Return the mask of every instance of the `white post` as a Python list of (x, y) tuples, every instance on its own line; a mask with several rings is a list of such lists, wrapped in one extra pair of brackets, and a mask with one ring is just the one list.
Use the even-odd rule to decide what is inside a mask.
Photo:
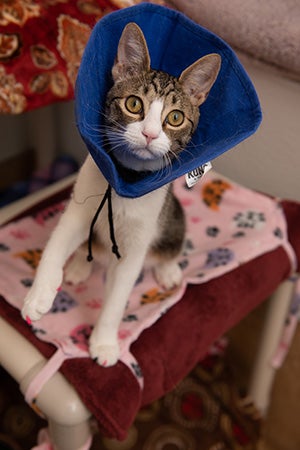
[(266, 413), (269, 405), (272, 386), (276, 370), (272, 365), (272, 359), (278, 346), (288, 312), (295, 283), (291, 280), (286, 280), (280, 285), (270, 299), (270, 302), (262, 334), (259, 350), (255, 361), (250, 384), (249, 393), (256, 406), (264, 416)]

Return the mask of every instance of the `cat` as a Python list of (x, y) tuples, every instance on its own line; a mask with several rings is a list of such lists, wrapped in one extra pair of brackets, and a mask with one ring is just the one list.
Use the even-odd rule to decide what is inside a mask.
[[(198, 124), (200, 114), (199, 107), (205, 100), (219, 73), (221, 59), (218, 54), (210, 54), (203, 57), (184, 70), (178, 78), (161, 71), (151, 69), (148, 47), (141, 29), (134, 23), (128, 23), (124, 29), (119, 42), (115, 61), (112, 68), (112, 86), (107, 95), (105, 116), (106, 120), (105, 130), (110, 155), (120, 167), (137, 174), (147, 171), (156, 171), (172, 163), (184, 149), (191, 138)], [(105, 205), (104, 210), (95, 223), (93, 249), (95, 258), (106, 265), (106, 278), (103, 307), (89, 341), (90, 356), (103, 366), (113, 366), (119, 358), (118, 330), (129, 296), (146, 260), (152, 266), (157, 282), (167, 290), (181, 284), (182, 274), (176, 259), (180, 253), (185, 233), (184, 213), (172, 190), (171, 183), (140, 197), (132, 199), (121, 197), (112, 189), (112, 204), (115, 235), (121, 257), (117, 258), (111, 253), (110, 232)], [(107, 188), (107, 181), (89, 154), (80, 170), (68, 205), (45, 247), (33, 284), (24, 301), (22, 312), (23, 318), (36, 321), (49, 311), (64, 277), (67, 282), (78, 283), (87, 279), (91, 273), (92, 265), (87, 259), (87, 241), (91, 223), (99, 203)]]

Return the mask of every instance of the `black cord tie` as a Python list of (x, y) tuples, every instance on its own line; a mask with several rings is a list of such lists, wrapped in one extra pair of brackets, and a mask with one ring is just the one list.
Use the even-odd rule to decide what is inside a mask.
[(114, 232), (113, 217), (112, 205), (111, 190), (111, 186), (109, 185), (94, 216), (90, 226), (88, 241), (88, 252), (87, 261), (91, 262), (93, 260), (92, 251), (93, 230), (96, 222), (100, 213), (104, 206), (106, 201), (108, 201), (108, 217), (109, 223), (110, 237), (112, 244), (112, 251), (116, 256), (119, 260), (121, 258), (116, 241)]

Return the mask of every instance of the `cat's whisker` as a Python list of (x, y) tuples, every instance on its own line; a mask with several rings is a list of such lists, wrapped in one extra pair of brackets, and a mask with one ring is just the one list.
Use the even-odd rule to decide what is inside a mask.
[(168, 153), (164, 154), (164, 155), (163, 159), (165, 163), (164, 166), (164, 168), (168, 168), (169, 169), (170, 164), (171, 166), (171, 159)]
[(167, 154), (166, 157), (168, 161), (168, 166), (167, 164), (168, 172), (168, 177), (171, 174), (172, 170), (172, 162), (171, 158), (169, 154)]
[(179, 154), (171, 150), (169, 150), (168, 155), (168, 156), (171, 162), (172, 159), (176, 160), (180, 160)]
[(113, 146), (112, 145), (108, 148), (106, 150), (107, 154), (111, 154), (112, 153), (116, 150), (118, 149), (122, 151), (123, 145), (121, 144), (117, 144)]
[(106, 148), (106, 152), (109, 154), (114, 152), (114, 151), (118, 150), (119, 153), (126, 153), (126, 149), (128, 148), (128, 144), (124, 138), (124, 136), (123, 135), (119, 135), (111, 138), (107, 138), (108, 148)]
[[(84, 126), (86, 130), (91, 131), (96, 133), (95, 136), (99, 134), (103, 134), (104, 135), (110, 132), (115, 132), (113, 133), (119, 132), (120, 134), (125, 132), (127, 128), (111, 118), (108, 119), (112, 123), (108, 123), (108, 122), (104, 124), (100, 123), (93, 124), (84, 120)], [(103, 115), (105, 120), (108, 120), (107, 115), (102, 112), (99, 114)]]

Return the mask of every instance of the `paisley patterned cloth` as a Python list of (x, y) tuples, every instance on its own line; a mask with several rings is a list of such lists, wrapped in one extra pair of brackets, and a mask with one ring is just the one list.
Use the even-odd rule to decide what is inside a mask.
[[(119, 338), (121, 349), (121, 359), (134, 373), (142, 389), (143, 383), (143, 375), (137, 362), (130, 353), (130, 347), (143, 331), (154, 323), (172, 307), (183, 295), (188, 283), (194, 284), (203, 283), (230, 271), (258, 256), (282, 246), (290, 257), (292, 266), (296, 266), (294, 253), (287, 239), (286, 223), (280, 204), (272, 199), (254, 192), (228, 180), (214, 172), (211, 172), (192, 189), (187, 189), (183, 177), (175, 181), (175, 191), (185, 209), (187, 220), (187, 235), (179, 262), (184, 274), (184, 281), (179, 288), (165, 291), (157, 285), (150, 271), (144, 271), (140, 274), (129, 300), (119, 331)], [(58, 292), (50, 312), (32, 326), (32, 330), (38, 338), (54, 344), (58, 349), (56, 353), (30, 386), (27, 396), (29, 402), (36, 396), (43, 384), (60, 366), (65, 359), (88, 356), (88, 339), (98, 313), (101, 309), (104, 278), (104, 273), (96, 265), (88, 281), (75, 286), (63, 284), (62, 289)], [(27, 291), (33, 281), (35, 270), (48, 237), (64, 208), (64, 203), (59, 203), (41, 211), (36, 215), (27, 217), (4, 227), (0, 231), (0, 293), (9, 303), (20, 309)]]
[[(74, 95), (74, 86), (78, 69), (83, 51), (87, 42), (92, 28), (99, 19), (108, 13), (121, 8), (134, 5), (142, 0), (80, 0), (76, 1), (68, 0), (11, 0), (0, 2), (0, 113), (16, 114), (55, 102), (72, 99)], [(152, 2), (162, 4), (161, 0)]]

